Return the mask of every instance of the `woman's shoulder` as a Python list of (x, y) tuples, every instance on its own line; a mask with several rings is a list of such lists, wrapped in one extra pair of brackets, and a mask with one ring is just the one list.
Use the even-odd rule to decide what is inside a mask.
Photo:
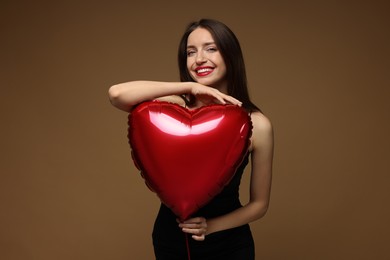
[(262, 113), (258, 111), (255, 111), (251, 113), (252, 126), (253, 125), (252, 135), (251, 140), (252, 138), (252, 144), (251, 149), (253, 149), (256, 147), (261, 146), (266, 143), (273, 142), (273, 126), (269, 118)]
[(259, 111), (254, 111), (250, 113), (252, 122), (254, 128), (264, 131), (268, 131), (272, 130), (272, 124), (269, 118)]

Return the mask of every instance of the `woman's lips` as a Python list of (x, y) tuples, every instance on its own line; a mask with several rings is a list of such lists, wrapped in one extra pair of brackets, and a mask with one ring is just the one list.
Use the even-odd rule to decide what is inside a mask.
[(206, 76), (212, 73), (214, 69), (215, 68), (209, 67), (199, 67), (194, 71), (196, 71), (196, 75), (200, 77)]

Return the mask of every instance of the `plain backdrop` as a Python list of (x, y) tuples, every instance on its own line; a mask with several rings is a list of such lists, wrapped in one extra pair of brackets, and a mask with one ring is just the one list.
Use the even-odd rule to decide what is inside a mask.
[[(273, 123), (275, 130), (274, 175), (270, 210), (264, 218), (251, 224), (256, 244), (257, 260), (390, 259), (388, 240), (390, 212), (388, 202), (390, 197), (389, 180), (390, 140), (389, 67), (389, 5), (387, 1), (214, 1), (210, 2), (194, 1), (6, 1), (0, 3), (1, 122), (0, 205), (0, 260), (98, 260), (153, 259), (151, 231), (159, 203), (158, 197), (148, 189), (132, 162), (127, 137), (127, 114), (112, 107), (108, 101), (107, 90), (113, 84), (138, 79), (178, 81), (176, 54), (179, 40), (187, 24), (201, 18), (214, 18), (226, 23), (237, 35), (241, 43), (246, 63), (251, 96)], [(241, 188), (242, 202), (246, 203), (250, 170), (246, 170)]]

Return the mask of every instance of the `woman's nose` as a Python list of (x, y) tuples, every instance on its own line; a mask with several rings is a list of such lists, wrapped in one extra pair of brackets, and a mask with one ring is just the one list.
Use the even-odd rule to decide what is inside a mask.
[(201, 64), (205, 62), (206, 60), (205, 56), (203, 54), (199, 53), (198, 53), (196, 57), (196, 63)]

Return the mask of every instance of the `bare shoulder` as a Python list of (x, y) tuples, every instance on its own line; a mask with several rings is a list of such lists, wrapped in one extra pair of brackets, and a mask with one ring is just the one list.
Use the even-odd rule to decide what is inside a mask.
[(273, 143), (273, 127), (271, 122), (270, 119), (260, 112), (255, 112), (251, 113), (251, 118), (253, 127), (252, 138), (252, 145), (251, 149), (254, 149), (265, 144), (269, 144), (268, 145)]
[(264, 133), (272, 131), (273, 128), (270, 119), (260, 112), (256, 111), (256, 112), (251, 113), (251, 118), (254, 129), (254, 131), (259, 131)]
[(175, 95), (171, 95), (169, 96), (165, 96), (157, 98), (156, 100), (168, 102), (177, 104), (184, 107), (185, 106), (185, 102), (184, 102), (183, 98), (179, 97), (181, 96)]

